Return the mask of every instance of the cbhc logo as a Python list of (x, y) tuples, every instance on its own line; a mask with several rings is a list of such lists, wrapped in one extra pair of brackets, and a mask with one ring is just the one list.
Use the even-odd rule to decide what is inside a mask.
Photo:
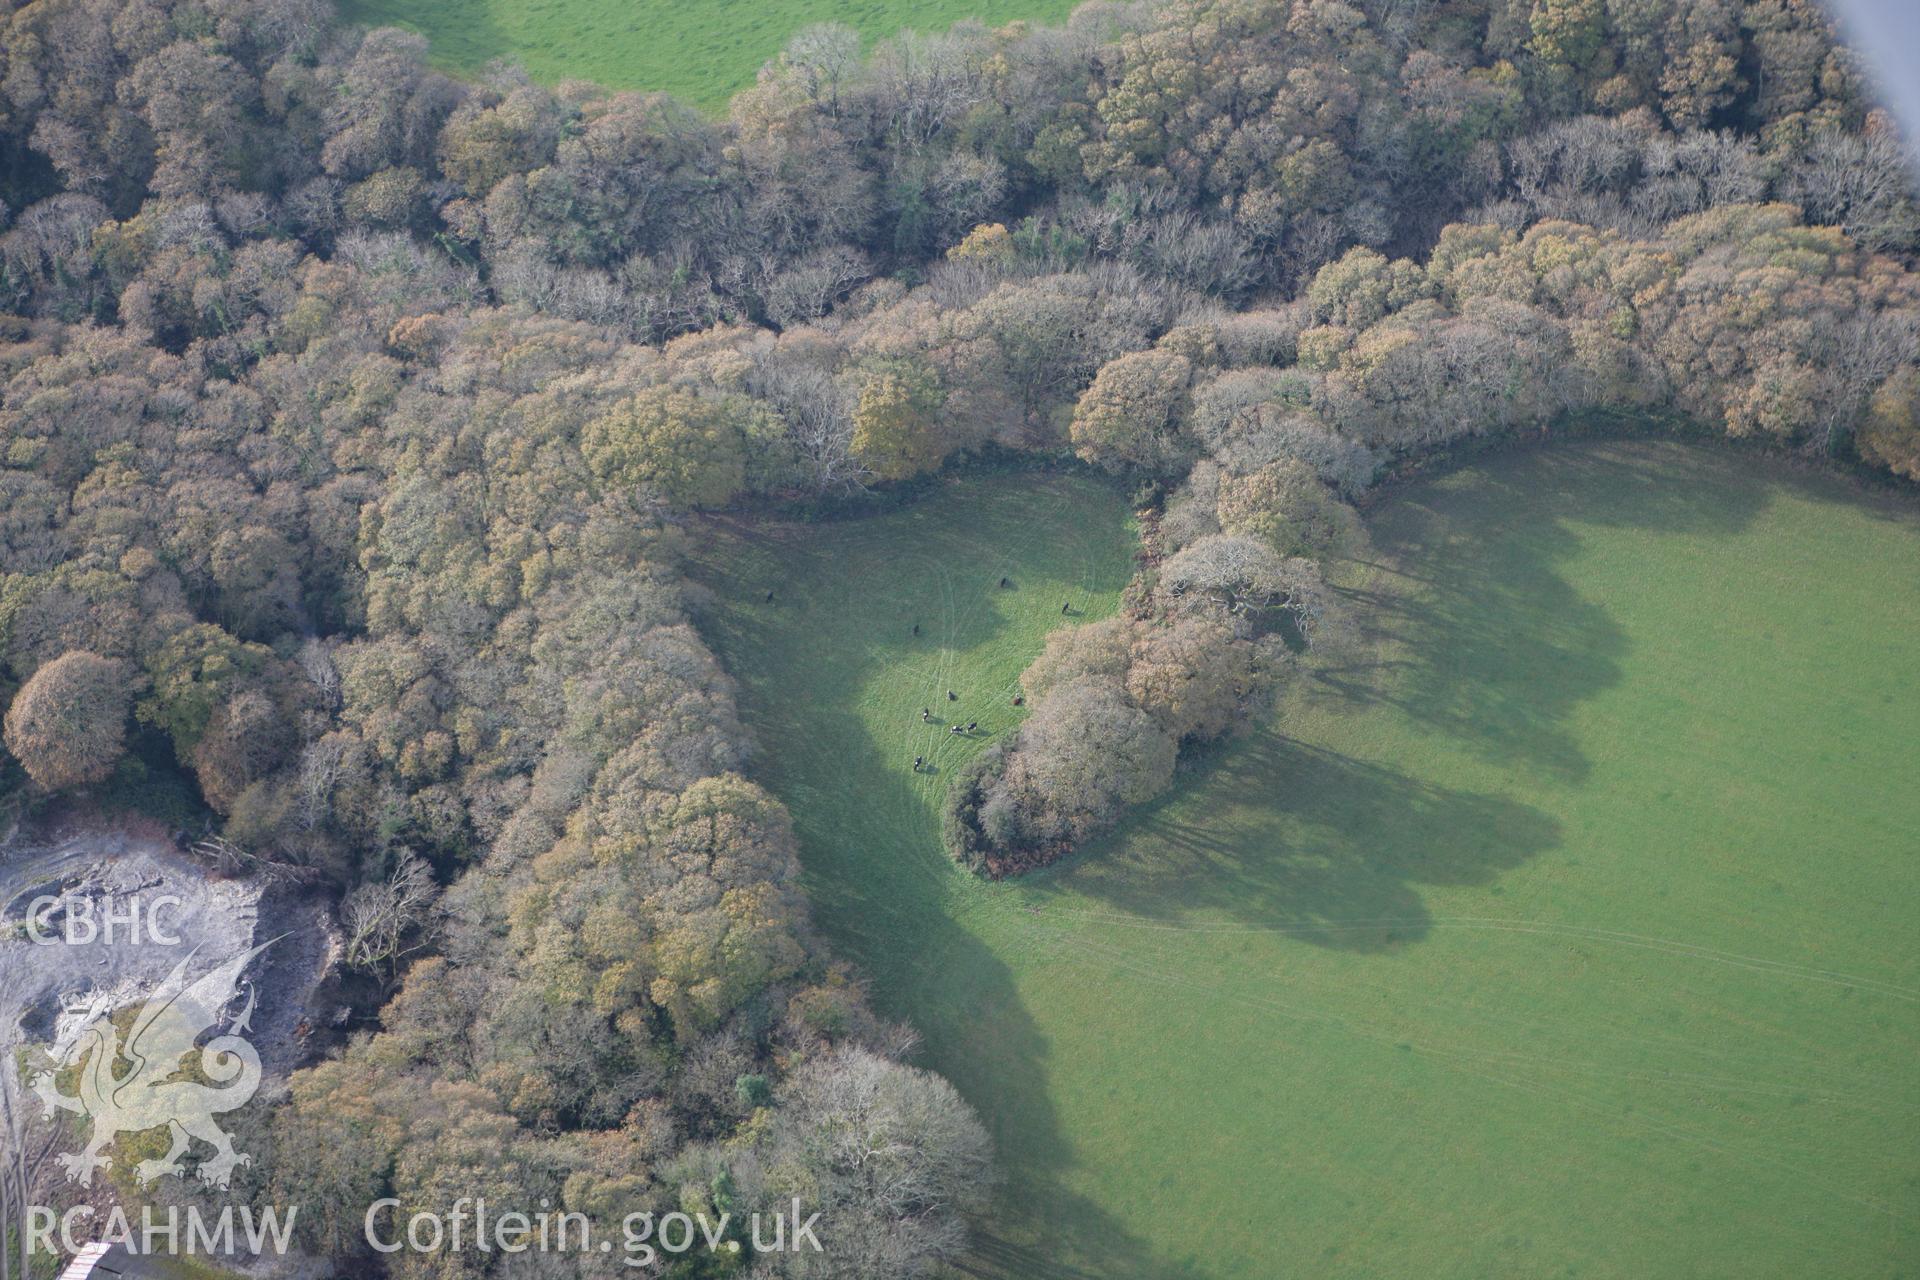
[[(146, 899), (137, 896), (117, 898), (110, 895), (100, 900), (78, 895), (47, 895), (35, 898), (29, 905), (25, 922), (26, 936), (37, 945), (84, 945), (97, 940), (107, 945), (148, 943), (165, 946), (179, 945), (181, 938), (170, 930), (164, 914), (182, 907), (183, 899), (169, 894)], [(51, 920), (56, 909), (64, 909), (57, 925)]]

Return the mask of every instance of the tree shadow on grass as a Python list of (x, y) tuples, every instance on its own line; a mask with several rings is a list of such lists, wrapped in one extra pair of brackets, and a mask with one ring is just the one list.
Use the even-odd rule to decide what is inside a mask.
[[(977, 1107), (1008, 1154), (1012, 1182), (961, 1268), (971, 1276), (1130, 1279), (1178, 1275), (1100, 1206), (1064, 1187), (1076, 1155), (1048, 1093), (1050, 1045), (1004, 962), (954, 916), (953, 872), (939, 849), (922, 789), (941, 780), (909, 775), (910, 738), (876, 740), (872, 707), (855, 710), (852, 693), (883, 669), (909, 730), (923, 694), (943, 714), (941, 648), (965, 649), (999, 639), (1006, 625), (993, 590), (1003, 572), (1022, 584), (1048, 578), (1031, 561), (1055, 554), (1064, 530), (1037, 494), (1028, 517), (1012, 521), (988, 498), (956, 525), (922, 505), (870, 525), (884, 558), (848, 556), (856, 530), (738, 533), (749, 542), (706, 553), (707, 582), (726, 603), (716, 614), (720, 653), (747, 687), (742, 707), (769, 747), (755, 773), (793, 807), (815, 911), (836, 950), (875, 978), (875, 1004), (889, 1016), (909, 1018), (927, 1036), (928, 1056)], [(1765, 485), (1686, 450), (1585, 448), (1490, 466), (1455, 492), (1444, 479), (1410, 493), (1374, 522), (1378, 584), (1351, 591), (1356, 632), (1349, 656), (1313, 663), (1311, 696), (1396, 707), (1426, 728), (1500, 764), (1578, 783), (1589, 766), (1566, 722), (1580, 702), (1620, 680), (1628, 640), (1601, 605), (1582, 600), (1557, 570), (1579, 547), (1578, 532), (1549, 517), (1706, 533), (1736, 529), (1765, 502)], [(1559, 824), (1542, 811), (1499, 795), (1449, 788), (1264, 730), (1194, 761), (1173, 793), (1071, 863), (1026, 881), (1041, 900), (1068, 886), (1137, 916), (1166, 919), (1193, 909), (1289, 930), (1318, 945), (1372, 951), (1418, 942), (1432, 927), (1420, 886), (1484, 884), (1561, 842)], [(965, 749), (944, 744), (933, 766), (944, 771)]]
[[(1605, 604), (1583, 598), (1562, 574), (1562, 563), (1582, 550), (1580, 526), (1622, 524), (1664, 533), (1707, 536), (1739, 532), (1769, 500), (1770, 477), (1722, 451), (1639, 442), (1542, 449), (1413, 485), (1370, 521), (1371, 553), (1342, 593), (1348, 605), (1346, 633), (1304, 666), (1302, 700), (1314, 709), (1341, 713), (1389, 706), (1441, 741), (1517, 775), (1577, 786), (1591, 768), (1570, 722), (1579, 705), (1622, 679), (1630, 641)], [(1168, 796), (1038, 883), (1097, 896), (1131, 914), (1164, 920), (1191, 910), (1211, 911), (1338, 949), (1379, 950), (1421, 939), (1432, 927), (1420, 886), (1484, 884), (1561, 843), (1559, 824), (1547, 813), (1502, 795), (1447, 788), (1382, 765), (1328, 752), (1268, 728), (1195, 757)]]
[[(1009, 689), (960, 688), (961, 703), (948, 705), (944, 691), (956, 682), (952, 655), (1005, 641), (1013, 608), (1032, 616), (1034, 592), (1047, 583), (1046, 612), (1117, 593), (1130, 570), (1126, 554), (1080, 554), (1075, 511), (1056, 477), (976, 482), (888, 515), (820, 528), (715, 523), (695, 575), (714, 596), (701, 625), (742, 687), (742, 713), (763, 744), (751, 773), (789, 805), (801, 843), (804, 885), (830, 949), (872, 979), (873, 1003), (884, 1016), (909, 1021), (925, 1038), (921, 1062), (943, 1072), (974, 1105), (1002, 1150), (1009, 1181), (958, 1267), (963, 1274), (1007, 1280), (1163, 1280), (1169, 1273), (1119, 1220), (1063, 1183), (1077, 1159), (1048, 1092), (1053, 1046), (1028, 1009), (1010, 967), (954, 913), (969, 886), (943, 852), (928, 798), (983, 741), (1018, 720)], [(947, 719), (982, 723), (974, 738), (946, 734)], [(930, 773), (915, 775), (908, 766), (916, 753), (928, 756)], [(922, 727), (922, 705), (941, 723)], [(965, 499), (960, 513), (938, 504)]]
[(1561, 842), (1560, 824), (1548, 814), (1506, 798), (1447, 788), (1268, 731), (1234, 743), (1200, 767), (1173, 796), (1141, 812), (1117, 837), (1088, 852), (1056, 885), (1096, 897), (1133, 916), (1164, 918), (1192, 911), (1219, 913), (1342, 950), (1378, 951), (1420, 940), (1432, 926), (1419, 886), (1486, 884)]
[(338, 11), (345, 22), (372, 28), (394, 26), (426, 36), (435, 64), (466, 73), (479, 72), (498, 59), (518, 64), (513, 37), (501, 28), (487, 0), (435, 0), (431, 5), (401, 0), (344, 0)]
[[(873, 999), (881, 1015), (912, 1023), (924, 1039), (919, 1061), (941, 1071), (973, 1104), (1008, 1160), (1002, 1162), (1011, 1184), (980, 1223), (960, 1268), (967, 1275), (1009, 1280), (1163, 1280), (1169, 1273), (1151, 1264), (1151, 1249), (1093, 1201), (1067, 1190), (1060, 1176), (1077, 1162), (1048, 1091), (1052, 1047), (1029, 1012), (1009, 966), (950, 913), (946, 892), (957, 873), (924, 823), (924, 800), (900, 774), (893, 756), (873, 743), (858, 716), (837, 712), (818, 721), (816, 732), (839, 745), (831, 763), (848, 781), (859, 780), (862, 807), (872, 820), (849, 829), (799, 803), (794, 810), (806, 865), (804, 882), (833, 951), (875, 979)], [(777, 792), (786, 792), (795, 775), (777, 767), (768, 777)], [(893, 837), (901, 828), (919, 830), (916, 841)]]
[(1502, 766), (1567, 784), (1582, 781), (1591, 767), (1566, 724), (1578, 704), (1620, 681), (1630, 642), (1603, 602), (1584, 600), (1562, 575), (1560, 565), (1583, 548), (1579, 526), (1622, 524), (1653, 532), (1706, 536), (1739, 532), (1767, 502), (1770, 484), (1763, 475), (1724, 452), (1664, 443), (1549, 446), (1414, 486), (1369, 523), (1371, 580), (1342, 589), (1355, 631), (1343, 654), (1312, 662), (1306, 674), (1319, 692), (1354, 706), (1391, 704), (1421, 725)]

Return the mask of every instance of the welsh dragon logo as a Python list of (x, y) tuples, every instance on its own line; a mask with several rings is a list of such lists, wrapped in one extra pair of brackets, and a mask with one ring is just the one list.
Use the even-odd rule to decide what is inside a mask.
[[(136, 1012), (123, 1042), (113, 1019), (104, 1013), (86, 1024), (54, 1057), (61, 1068), (79, 1065), (78, 1096), (61, 1093), (51, 1072), (40, 1072), (29, 1082), (50, 1116), (60, 1109), (92, 1118), (93, 1128), (84, 1151), (58, 1156), (69, 1180), (90, 1186), (94, 1172), (111, 1162), (102, 1152), (121, 1134), (136, 1134), (163, 1127), (170, 1129), (171, 1147), (163, 1157), (138, 1161), (134, 1174), (142, 1186), (167, 1173), (178, 1175), (193, 1138), (214, 1147), (214, 1155), (200, 1163), (199, 1178), (224, 1190), (236, 1166), (251, 1163), (251, 1157), (234, 1149), (231, 1138), (213, 1118), (245, 1105), (256, 1093), (263, 1073), (256, 1049), (237, 1032), (249, 1032), (254, 999), (250, 986), (246, 1005), (221, 1033), (201, 1045), (196, 1043), (203, 1032), (214, 1027), (237, 994), (242, 971), (275, 939), (242, 954), (190, 983), (185, 976), (198, 948), (183, 959)], [(197, 1052), (198, 1073), (213, 1085), (184, 1076), (184, 1059)]]

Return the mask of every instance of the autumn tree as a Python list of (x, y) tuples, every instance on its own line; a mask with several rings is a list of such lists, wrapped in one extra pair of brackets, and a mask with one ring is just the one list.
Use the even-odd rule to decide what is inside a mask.
[(1176, 430), (1185, 407), (1192, 370), (1191, 362), (1178, 354), (1155, 350), (1125, 355), (1104, 365), (1077, 403), (1071, 423), (1071, 438), (1078, 456), (1114, 469), (1127, 464), (1156, 472), (1172, 468), (1184, 450)]
[(664, 385), (646, 388), (588, 424), (582, 436), (582, 452), (595, 475), (608, 486), (649, 491), (668, 501), (696, 507), (725, 505), (745, 485), (745, 421), (752, 413), (751, 405), (738, 397), (703, 395)]
[(109, 776), (123, 751), (125, 723), (130, 700), (129, 677), (123, 663), (75, 649), (40, 667), (17, 692), (3, 720), (6, 745), (37, 784), (51, 791), (98, 782)]
[(1218, 519), (1223, 531), (1261, 538), (1283, 556), (1340, 554), (1350, 549), (1358, 535), (1358, 520), (1352, 508), (1339, 501), (1305, 461), (1285, 456), (1246, 475), (1224, 475), (1219, 482)]
[(472, 195), (483, 197), (509, 175), (528, 173), (551, 160), (567, 113), (547, 90), (523, 83), (512, 88), (499, 100), (490, 104), (483, 98), (471, 97), (456, 108), (439, 134), (438, 149), (441, 171)]
[(1057, 688), (1087, 678), (1115, 681), (1125, 678), (1134, 628), (1129, 619), (1115, 617), (1081, 625), (1057, 628), (1047, 636), (1043, 649), (1021, 676), (1021, 685), (1027, 697), (1039, 701)]
[(1909, 479), (1920, 480), (1920, 370), (1909, 368), (1889, 379), (1873, 396), (1868, 414), (1859, 431), (1858, 448), (1863, 457)]
[(1004, 775), (992, 789), (980, 815), (983, 828), (996, 843), (1004, 846), (1078, 840), (1104, 828), (1128, 807), (1158, 796), (1171, 781), (1177, 743), (1150, 715), (1131, 704), (1120, 684), (1085, 678), (1057, 689), (1036, 706), (1007, 755)]
[(1144, 629), (1133, 645), (1125, 680), (1130, 700), (1157, 720), (1173, 739), (1211, 739), (1241, 726), (1266, 705), (1277, 675), (1290, 658), (1283, 644), (1250, 640), (1219, 619), (1187, 616), (1162, 627)]
[(851, 448), (854, 456), (883, 480), (899, 480), (937, 468), (948, 450), (939, 415), (945, 398), (934, 372), (915, 362), (896, 360), (867, 372), (861, 380), (858, 399), (854, 409)]

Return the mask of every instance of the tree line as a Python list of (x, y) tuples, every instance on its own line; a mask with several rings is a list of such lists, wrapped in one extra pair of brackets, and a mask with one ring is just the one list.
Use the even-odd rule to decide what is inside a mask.
[(1185, 317), (1146, 348), (1104, 363), (1074, 403), (1065, 434), (1081, 459), (1153, 478), (1168, 490), (1150, 526), (1148, 569), (1129, 586), (1124, 617), (1058, 632), (1022, 679), (1032, 716), (1011, 740), (982, 754), (951, 788), (943, 831), (950, 851), (965, 865), (999, 875), (1055, 858), (1170, 784), (1178, 748), (1235, 730), (1264, 708), (1305, 644), (1339, 631), (1319, 565), (1354, 551), (1364, 535), (1350, 502), (1372, 483), (1381, 461), (1416, 456), (1470, 436), (1547, 432), (1592, 410), (1677, 413), (1723, 434), (1831, 455), (1842, 451), (1911, 479), (1919, 478), (1920, 278), (1891, 258), (1867, 252), (1836, 228), (1809, 226), (1794, 206), (1733, 204), (1684, 217), (1647, 239), (1548, 218), (1517, 232), (1492, 224), (1448, 225), (1424, 264), (1357, 247), (1317, 271), (1299, 300), (1275, 312)]

